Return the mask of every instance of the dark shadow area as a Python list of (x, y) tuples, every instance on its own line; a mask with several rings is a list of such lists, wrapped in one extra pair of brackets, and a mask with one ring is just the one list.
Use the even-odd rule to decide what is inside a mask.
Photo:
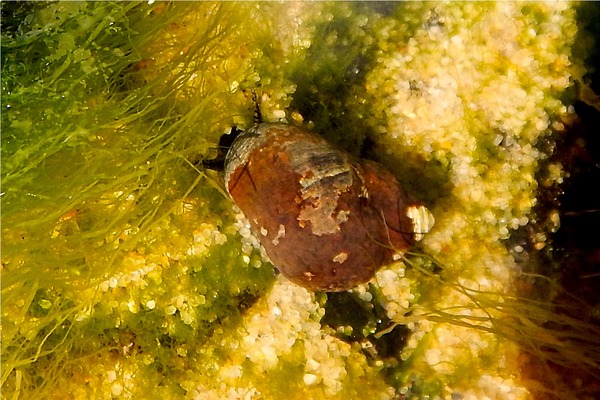
[[(555, 257), (566, 289), (570, 292), (592, 301), (594, 305), (600, 306), (600, 237), (599, 231), (600, 221), (600, 138), (598, 134), (600, 126), (600, 111), (578, 101), (574, 107), (580, 120), (567, 132), (567, 137), (562, 140), (558, 149), (557, 156), (569, 174), (562, 186), (562, 194), (559, 198), (559, 206), (561, 225), (553, 238)], [(600, 318), (600, 312), (596, 317)]]
[[(313, 121), (319, 133), (336, 146), (359, 157), (365, 139), (370, 133), (370, 127), (349, 108), (348, 104), (354, 89), (364, 84), (366, 75), (373, 65), (374, 61), (375, 43), (366, 48), (361, 37), (355, 34), (356, 27), (351, 17), (336, 15), (328, 22), (316, 26), (315, 37), (321, 39), (314, 41), (308, 50), (305, 63), (290, 76), (297, 87), (290, 109), (298, 111), (306, 121)], [(368, 3), (351, 3), (354, 10), (353, 15), (373, 13)], [(363, 29), (369, 30), (368, 24)], [(313, 67), (305, 69), (307, 65)]]
[(401, 361), (397, 357), (405, 345), (409, 330), (405, 326), (399, 325), (382, 335), (376, 335), (390, 326), (392, 322), (387, 316), (384, 308), (376, 301), (364, 301), (351, 292), (326, 292), (325, 314), (321, 321), (322, 324), (330, 327), (336, 331), (336, 336), (347, 343), (360, 343), (363, 352), (369, 361), (383, 360), (387, 367), (394, 367)]

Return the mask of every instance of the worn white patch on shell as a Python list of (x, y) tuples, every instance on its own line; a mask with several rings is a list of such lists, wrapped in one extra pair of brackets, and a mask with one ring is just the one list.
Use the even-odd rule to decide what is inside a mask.
[(343, 263), (347, 260), (348, 256), (349, 255), (345, 252), (341, 252), (335, 256), (332, 260), (334, 262), (342, 264)]
[(283, 224), (280, 224), (279, 227), (276, 237), (272, 240), (272, 242), (276, 247), (279, 243), (279, 239), (285, 237), (285, 232), (286, 234), (285, 227)]
[(340, 224), (347, 220), (348, 211), (343, 210), (336, 212), (340, 195), (350, 189), (353, 183), (352, 171), (349, 162), (344, 154), (320, 143), (315, 143), (308, 141), (291, 142), (285, 147), (290, 156), (290, 163), (295, 172), (302, 176), (299, 180), (301, 187), (300, 191), (301, 199), (301, 209), (298, 219), (300, 226), (305, 226), (306, 221), (310, 221), (312, 233), (316, 235), (332, 234), (340, 231)]
[(414, 237), (416, 241), (420, 241), (431, 229), (435, 223), (435, 219), (431, 213), (426, 207), (421, 205), (422, 206), (411, 206), (407, 208), (406, 214), (413, 222), (413, 227)]
[(350, 216), (350, 211), (348, 210), (340, 210), (337, 215), (336, 218), (337, 219), (339, 223), (346, 222), (348, 219), (349, 214)]
[(303, 274), (307, 279), (308, 281), (312, 280), (312, 279), (315, 275), (315, 274), (309, 271), (305, 271)]

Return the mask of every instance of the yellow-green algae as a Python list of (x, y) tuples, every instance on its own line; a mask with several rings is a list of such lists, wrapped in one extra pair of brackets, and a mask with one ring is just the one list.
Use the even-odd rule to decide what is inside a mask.
[[(520, 272), (501, 240), (528, 221), (538, 190), (535, 177), (544, 154), (536, 150), (536, 142), (563, 128), (559, 120), (570, 112), (559, 98), (578, 73), (570, 53), (577, 30), (572, 3), (422, 3), (373, 5), (338, 3), (67, 3), (2, 4), (14, 17), (3, 21), (2, 130), (2, 265), (2, 385), (4, 398), (339, 398), (531, 398), (533, 384), (519, 374), (520, 352), (548, 347), (557, 350), (559, 361), (587, 362), (598, 368), (597, 350), (569, 359), (570, 340), (580, 336), (543, 328), (540, 322), (557, 318), (548, 304), (520, 299), (512, 287)], [(346, 342), (340, 332), (352, 333), (352, 326), (331, 328), (322, 323), (328, 300), (275, 276), (272, 266), (265, 261), (242, 216), (224, 195), (218, 174), (201, 166), (202, 159), (214, 157), (219, 137), (233, 125), (248, 127), (252, 122), (252, 90), (259, 94), (265, 120), (304, 121), (346, 149), (356, 151), (367, 135), (377, 154), (417, 196), (429, 201), (437, 227), (426, 237), (418, 255), (380, 270), (371, 283), (351, 291), (358, 301), (381, 305), (389, 321), (388, 330), (375, 331), (376, 323), (366, 324), (363, 337), (384, 337), (397, 323), (408, 327), (407, 343), (386, 359), (368, 351), (369, 342)], [(574, 321), (567, 322), (594, 338), (599, 329)]]

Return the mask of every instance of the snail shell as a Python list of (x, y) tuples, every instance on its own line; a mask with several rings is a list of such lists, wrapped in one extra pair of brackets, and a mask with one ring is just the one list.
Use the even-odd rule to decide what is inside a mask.
[(259, 239), (271, 261), (285, 277), (302, 286), (313, 290), (336, 291), (347, 290), (371, 279), (378, 268), (392, 261), (396, 255), (407, 250), (432, 227), (434, 220), (430, 212), (404, 192), (396, 178), (379, 164), (364, 160), (356, 160), (350, 155), (333, 147), (321, 137), (306, 130), (286, 124), (259, 124), (238, 136), (227, 154), (225, 162), (225, 183), (229, 194), (250, 222), (253, 232)]

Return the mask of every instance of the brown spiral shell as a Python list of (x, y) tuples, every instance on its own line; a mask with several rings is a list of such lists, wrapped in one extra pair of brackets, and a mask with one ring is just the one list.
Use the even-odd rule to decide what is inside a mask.
[(313, 290), (336, 291), (347, 290), (371, 279), (378, 268), (392, 261), (396, 255), (407, 250), (434, 225), (431, 213), (405, 193), (394, 176), (377, 163), (364, 160), (357, 160), (348, 154), (335, 148), (318, 135), (298, 127), (285, 124), (258, 124), (241, 135), (235, 140), (226, 157), (225, 166), (225, 183), (230, 196), (246, 216), (270, 259), (283, 275), (295, 283)]

